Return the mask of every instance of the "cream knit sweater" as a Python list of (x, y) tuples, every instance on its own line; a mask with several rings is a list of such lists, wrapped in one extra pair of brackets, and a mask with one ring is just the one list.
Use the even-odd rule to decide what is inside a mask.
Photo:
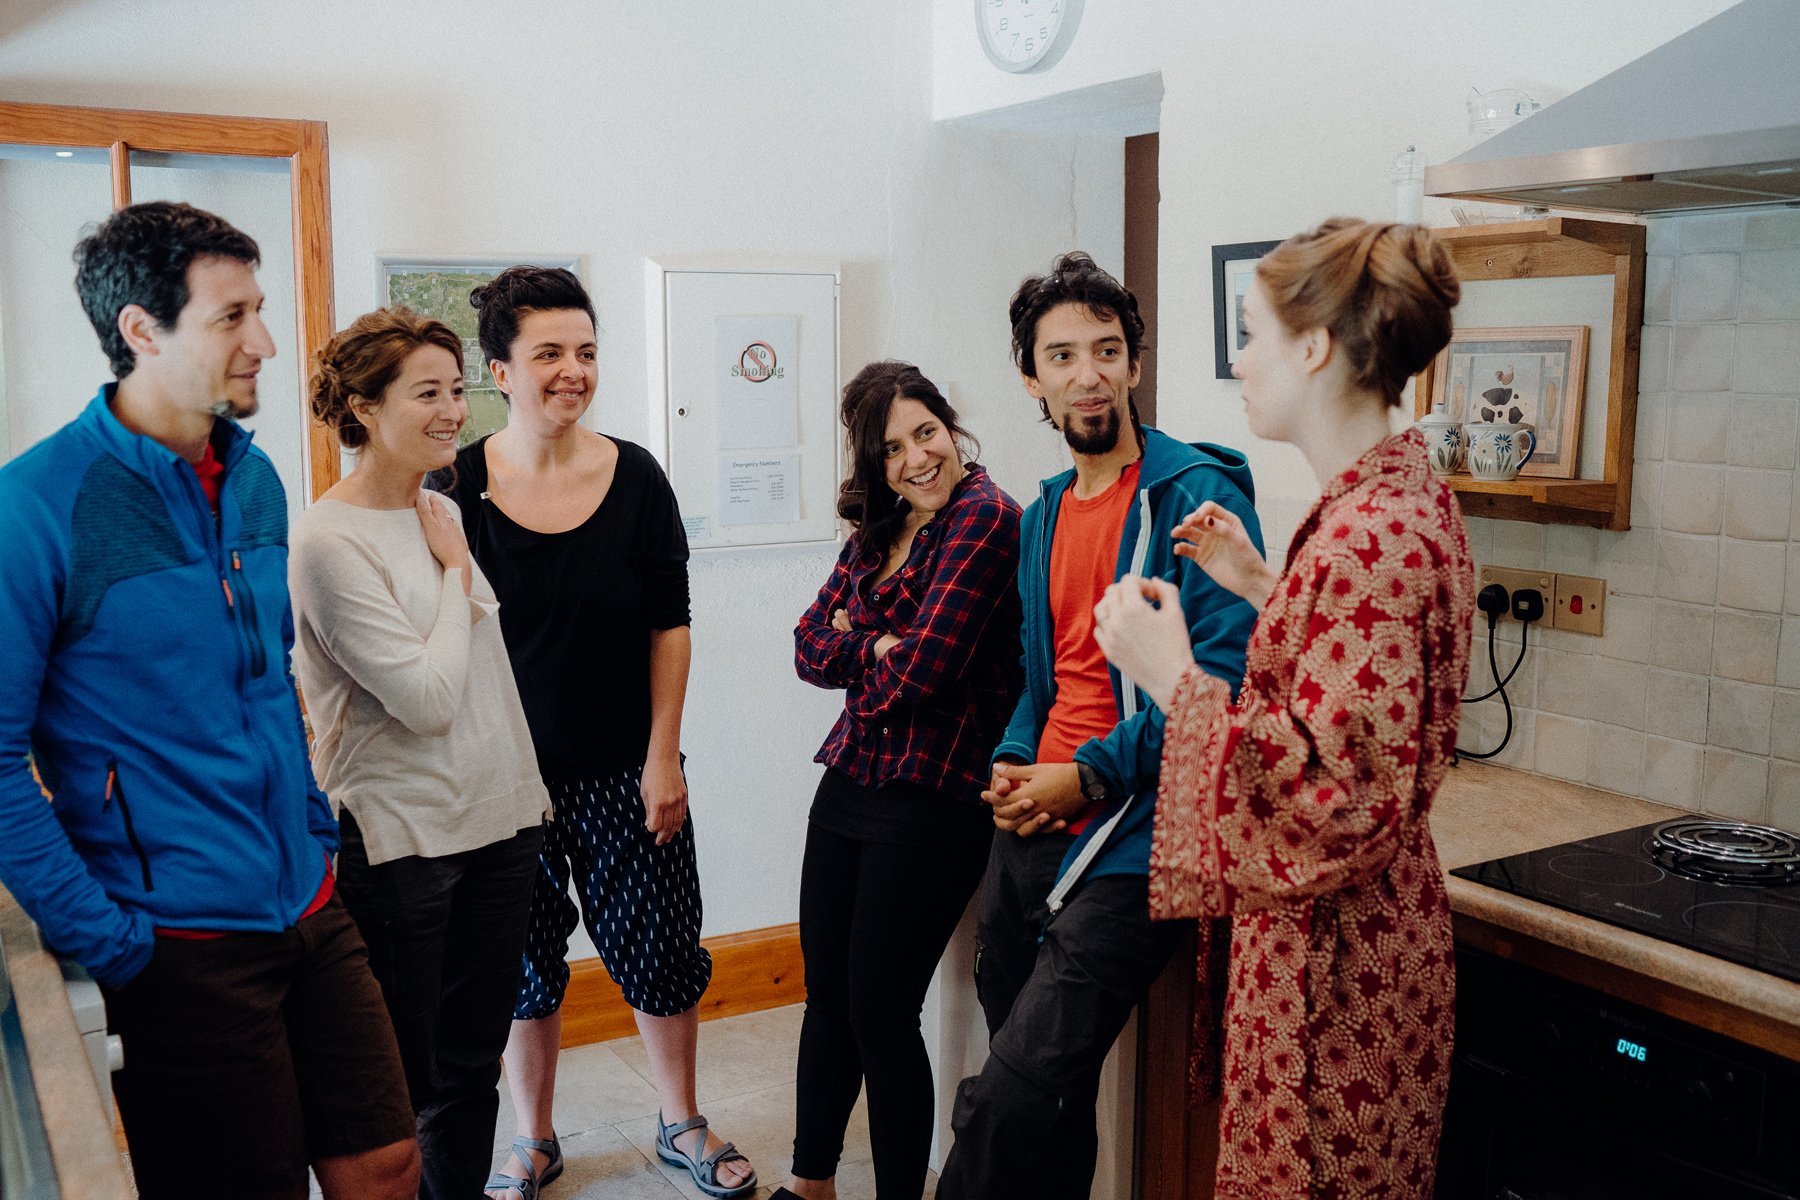
[(335, 805), (355, 815), (372, 865), (409, 855), (441, 857), (500, 841), (548, 816), (551, 804), (541, 780), (498, 619), (498, 601), (477, 565), (466, 598), (460, 570), (444, 571), (430, 552), (415, 510), (375, 510), (325, 498), (297, 519), (290, 540), (289, 581), (296, 627), (294, 665), (314, 727), (313, 764), (319, 782)]

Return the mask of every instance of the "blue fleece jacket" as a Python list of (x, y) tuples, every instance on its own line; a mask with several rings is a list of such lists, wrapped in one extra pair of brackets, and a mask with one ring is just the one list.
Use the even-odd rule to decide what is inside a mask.
[[(1211, 444), (1188, 445), (1146, 426), (1138, 495), (1127, 516), (1117, 556), (1114, 579), (1129, 573), (1169, 580), (1179, 585), (1196, 663), (1237, 690), (1245, 669), (1245, 648), (1257, 614), (1249, 603), (1221, 588), (1189, 560), (1174, 554), (1173, 526), (1202, 503), (1211, 499), (1239, 516), (1260, 552), (1262, 544), (1250, 469), (1241, 452)], [(1120, 721), (1106, 737), (1091, 739), (1075, 750), (1075, 761), (1090, 765), (1108, 782), (1116, 800), (1091, 821), (1066, 857), (1053, 911), (1076, 878), (1112, 874), (1147, 874), (1157, 778), (1160, 772), (1164, 716), (1140, 689), (1125, 687), (1117, 668), (1108, 668)], [(994, 758), (1035, 762), (1040, 738), (1055, 697), (1053, 621), (1048, 592), (1050, 550), (1063, 494), (1076, 478), (1073, 468), (1041, 483), (1039, 498), (1026, 509), (1022, 519), (1019, 582), (1024, 615), (1023, 638), (1026, 687)]]
[[(191, 466), (159, 443), (129, 431), (112, 415), (110, 383), (76, 420), (0, 469), (0, 870), (0, 880), (41, 927), (49, 945), (81, 962), (104, 985), (120, 987), (150, 961), (155, 927), (274, 932), (292, 926), (319, 888), (338, 834), (329, 805), (312, 778), (289, 660), (293, 631), (286, 584), (286, 503), (274, 467), (235, 423), (218, 421), (212, 443), (224, 470), (217, 521)], [(43, 781), (42, 791), (31, 773), (28, 751)]]

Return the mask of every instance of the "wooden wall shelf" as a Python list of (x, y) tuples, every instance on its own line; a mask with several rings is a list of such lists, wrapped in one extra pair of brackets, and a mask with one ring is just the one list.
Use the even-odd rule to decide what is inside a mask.
[[(1531, 221), (1434, 230), (1449, 251), (1464, 282), (1575, 276), (1611, 276), (1614, 280), (1606, 400), (1606, 432), (1601, 479), (1563, 480), (1529, 477), (1503, 482), (1476, 480), (1466, 475), (1449, 476), (1447, 483), (1460, 495), (1466, 515), (1624, 530), (1630, 527), (1631, 489), (1644, 299), (1645, 227), (1638, 224), (1559, 217)], [(1420, 417), (1429, 411), (1433, 402), (1429, 369), (1415, 378), (1415, 411)]]

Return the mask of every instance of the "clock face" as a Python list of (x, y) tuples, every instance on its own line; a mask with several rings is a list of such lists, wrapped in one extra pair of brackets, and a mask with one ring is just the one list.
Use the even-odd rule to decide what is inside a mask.
[(1004, 70), (1022, 72), (1046, 65), (1052, 53), (1065, 47), (1074, 27), (1069, 10), (1076, 0), (974, 0), (978, 35), (990, 60)]

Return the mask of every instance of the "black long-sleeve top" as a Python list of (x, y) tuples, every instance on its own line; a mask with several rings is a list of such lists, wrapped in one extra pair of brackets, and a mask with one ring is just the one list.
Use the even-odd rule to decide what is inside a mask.
[(674, 493), (656, 460), (642, 446), (614, 437), (620, 455), (611, 485), (595, 512), (573, 530), (545, 534), (518, 525), (487, 498), (485, 437), (458, 453), (453, 481), (440, 471), (427, 482), (459, 503), (471, 552), (498, 595), (502, 628), (543, 777), (548, 781), (580, 779), (645, 762), (651, 728), (650, 633), (689, 625), (688, 546)]

